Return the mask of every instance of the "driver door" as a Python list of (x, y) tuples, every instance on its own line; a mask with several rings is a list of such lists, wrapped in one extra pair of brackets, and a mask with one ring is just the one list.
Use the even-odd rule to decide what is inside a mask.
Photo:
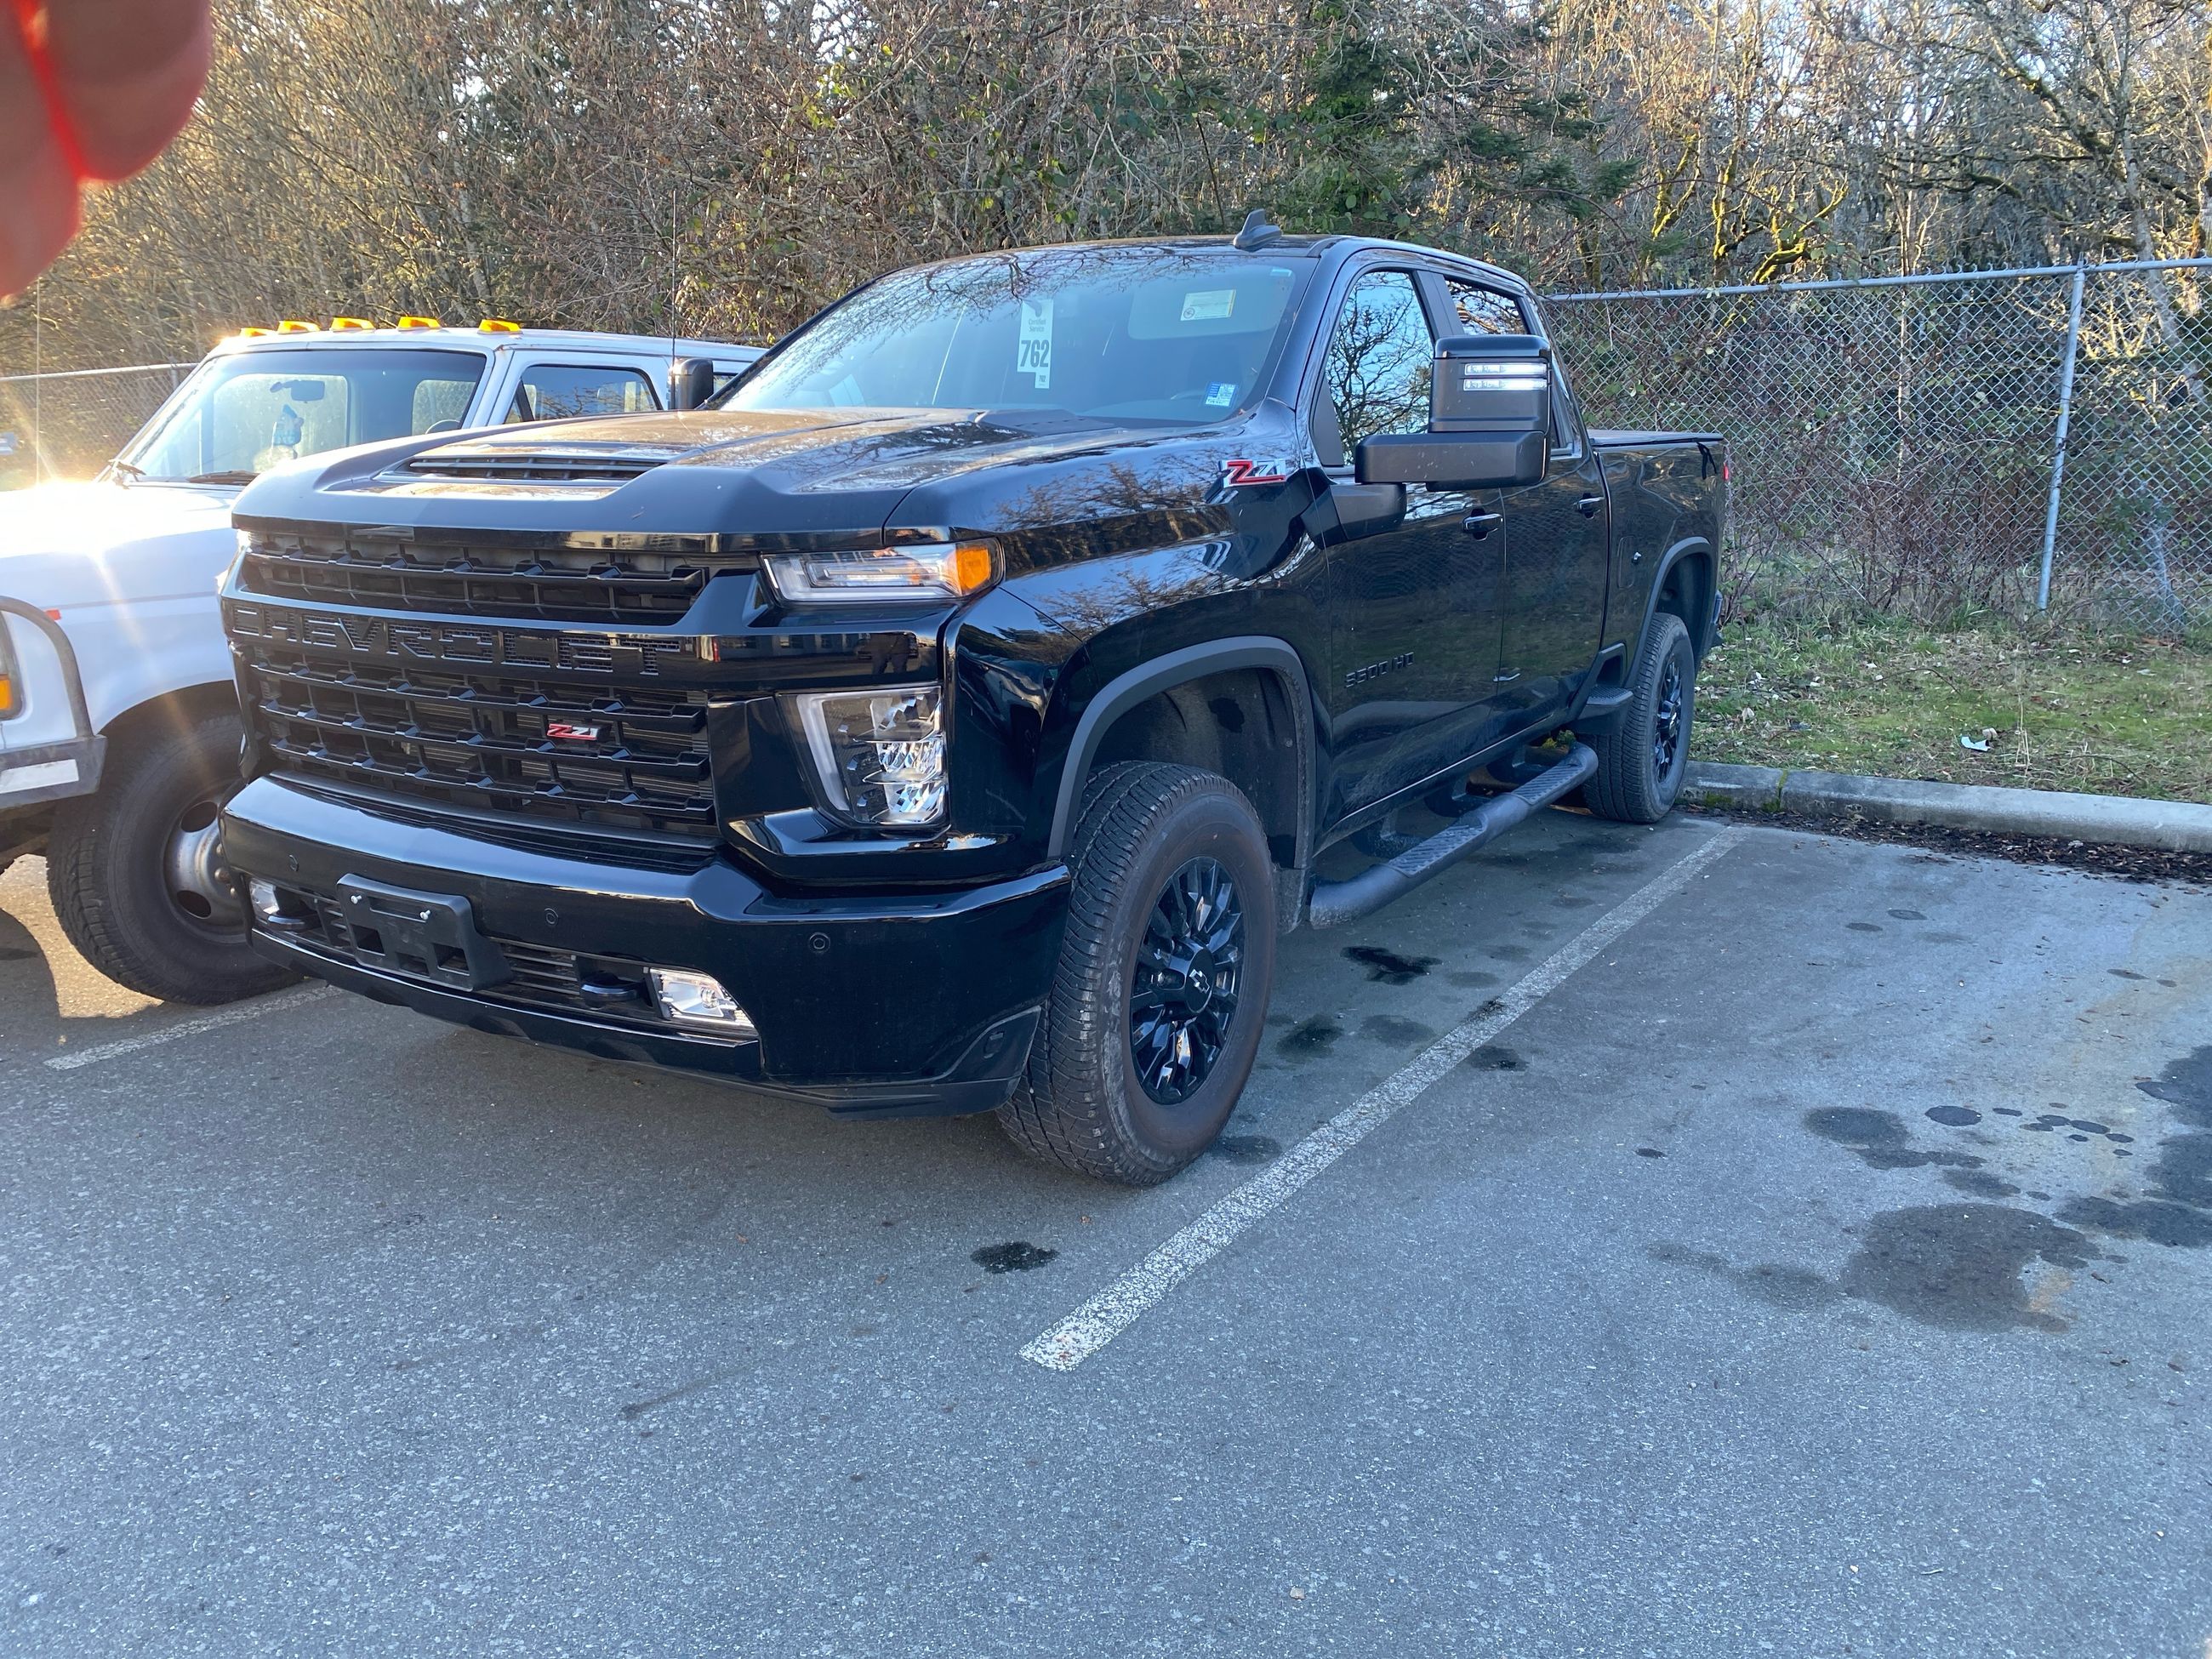
[(1497, 494), (1356, 483), (1350, 464), (1359, 441), (1382, 434), (1416, 434), (1428, 428), (1435, 337), (1415, 271), (1388, 268), (1362, 270), (1344, 294), (1328, 337), (1309, 422), (1334, 507), (1329, 590), (1333, 602), (1328, 703), (1334, 767), (1327, 787), (1323, 819), (1330, 824), (1443, 770), (1478, 747), (1499, 662), (1504, 536), (1498, 526)]

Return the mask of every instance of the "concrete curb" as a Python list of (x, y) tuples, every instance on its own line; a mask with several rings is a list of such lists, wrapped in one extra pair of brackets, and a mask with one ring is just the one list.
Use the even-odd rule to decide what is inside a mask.
[(1686, 799), (1711, 805), (1861, 817), (1893, 823), (1935, 824), (1967, 831), (2033, 836), (2212, 854), (2212, 805), (1936, 782), (1694, 762), (1688, 765), (1683, 793)]

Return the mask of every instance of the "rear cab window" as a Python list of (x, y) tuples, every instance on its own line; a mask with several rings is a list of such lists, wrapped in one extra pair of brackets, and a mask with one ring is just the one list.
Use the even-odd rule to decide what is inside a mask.
[[(1468, 334), (1546, 333), (1540, 321), (1533, 313), (1533, 307), (1515, 295), (1457, 276), (1447, 276), (1445, 282), (1455, 321)], [(1572, 395), (1556, 356), (1552, 365), (1552, 441), (1554, 451), (1568, 457), (1578, 453), (1580, 427)]]
[(617, 365), (535, 363), (522, 368), (501, 422), (506, 424), (658, 411), (662, 405), (648, 376), (635, 368)]

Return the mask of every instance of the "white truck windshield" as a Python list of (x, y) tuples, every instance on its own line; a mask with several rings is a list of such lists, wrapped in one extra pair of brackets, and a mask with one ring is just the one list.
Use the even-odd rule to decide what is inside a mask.
[(347, 446), (459, 428), (467, 416), (487, 360), (479, 353), (431, 349), (309, 349), (251, 350), (211, 358), (193, 373), (179, 399), (123, 453), (118, 468), (131, 477), (157, 481), (240, 483), (284, 461)]
[(896, 275), (854, 295), (809, 324), (739, 385), (725, 406), (760, 410), (848, 406), (1058, 410), (1113, 421), (1214, 422), (1249, 405), (1275, 358), (1282, 322), (1303, 289), (1311, 264), (1300, 257), (1266, 259), (1203, 249), (1080, 249), (981, 257)]

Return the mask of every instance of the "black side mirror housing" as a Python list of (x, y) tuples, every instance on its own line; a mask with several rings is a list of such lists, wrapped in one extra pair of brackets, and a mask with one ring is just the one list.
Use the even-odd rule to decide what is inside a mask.
[(1431, 385), (1431, 417), (1427, 434), (1377, 435), (1358, 444), (1354, 471), (1360, 483), (1419, 483), (1440, 489), (1475, 489), (1524, 486), (1541, 481), (1548, 464), (1551, 395), (1550, 347), (1542, 338), (1527, 334), (1449, 337), (1438, 343)]
[(678, 411), (700, 408), (712, 395), (714, 388), (715, 368), (711, 359), (690, 358), (678, 361), (671, 369), (672, 404)]

